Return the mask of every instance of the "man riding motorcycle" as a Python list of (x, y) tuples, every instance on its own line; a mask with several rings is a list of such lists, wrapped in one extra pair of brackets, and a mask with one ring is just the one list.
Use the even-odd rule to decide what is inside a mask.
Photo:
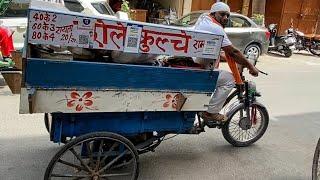
[[(209, 14), (202, 15), (198, 20), (195, 25), (196, 30), (206, 31), (215, 34), (223, 36), (222, 48), (228, 60), (234, 61), (239, 64), (249, 69), (249, 73), (254, 76), (258, 76), (259, 71), (254, 65), (249, 62), (239, 50), (234, 47), (228, 37), (223, 28), (224, 28), (228, 21), (230, 16), (230, 7), (226, 4), (222, 2), (218, 2), (213, 4)], [(219, 113), (222, 108), (224, 103), (226, 100), (228, 95), (234, 87), (235, 80), (231, 73), (223, 70), (219, 70), (219, 75), (215, 92), (212, 94), (207, 111), (200, 114), (200, 115), (204, 120), (207, 124), (210, 121), (220, 121), (222, 122), (227, 120), (226, 116)], [(211, 62), (213, 60), (209, 59), (198, 58), (194, 61), (200, 64), (206, 64)]]

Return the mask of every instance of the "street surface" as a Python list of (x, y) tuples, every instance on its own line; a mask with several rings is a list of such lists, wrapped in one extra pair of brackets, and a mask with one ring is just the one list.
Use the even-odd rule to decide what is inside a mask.
[[(207, 129), (205, 133), (198, 135), (181, 135), (163, 142), (154, 153), (148, 153), (140, 156), (140, 180), (166, 180), (170, 179), (185, 180), (212, 179), (223, 180), (256, 180), (260, 179), (281, 180), (306, 180), (311, 179), (311, 170), (313, 154), (317, 140), (320, 136), (320, 57), (312, 56), (308, 54), (296, 54), (289, 58), (285, 58), (274, 55), (265, 55), (260, 58), (257, 67), (270, 74), (266, 76), (261, 74), (258, 78), (253, 78), (262, 95), (261, 102), (267, 106), (270, 116), (269, 128), (264, 136), (252, 146), (244, 148), (236, 148), (226, 143), (219, 129)], [(27, 115), (18, 115), (19, 95), (12, 95), (0, 74), (0, 180), (33, 180), (42, 179), (46, 168), (50, 160), (58, 150), (60, 146), (49, 141), (49, 137), (43, 122), (43, 114)]]

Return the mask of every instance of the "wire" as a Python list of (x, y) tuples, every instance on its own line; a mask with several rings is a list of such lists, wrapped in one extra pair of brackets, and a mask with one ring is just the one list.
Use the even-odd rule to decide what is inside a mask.
[(166, 138), (162, 138), (164, 139), (160, 141), (165, 141), (173, 138), (179, 135), (180, 134), (177, 134), (170, 137)]

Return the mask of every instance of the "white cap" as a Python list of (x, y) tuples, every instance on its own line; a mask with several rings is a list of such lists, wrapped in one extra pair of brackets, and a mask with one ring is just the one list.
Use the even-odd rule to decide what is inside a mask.
[(210, 13), (212, 13), (220, 11), (225, 11), (230, 13), (230, 7), (226, 4), (222, 2), (216, 2), (218, 3), (214, 3), (211, 8)]

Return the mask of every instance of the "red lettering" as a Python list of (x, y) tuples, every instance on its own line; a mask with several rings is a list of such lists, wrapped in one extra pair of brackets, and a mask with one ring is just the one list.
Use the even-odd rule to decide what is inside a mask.
[(43, 39), (47, 41), (49, 38), (49, 37), (48, 33), (44, 32), (43, 37)]
[(34, 17), (33, 15), (33, 20), (34, 18), (36, 22), (39, 18), (38, 15), (39, 17), (38, 13), (35, 13)]
[(53, 14), (53, 17), (52, 22), (56, 22), (57, 15), (55, 14)]
[(49, 31), (49, 24), (45, 22), (43, 22), (43, 30), (47, 31), (48, 29)]
[(37, 34), (37, 38), (40, 39), (41, 39), (41, 32), (38, 32)]
[(52, 34), (48, 37), (52, 39), (50, 40), (53, 41), (55, 37), (54, 34), (55, 33), (50, 33)]
[(165, 49), (161, 47), (160, 47), (159, 43), (162, 42), (160, 43), (164, 44), (168, 42), (170, 41), (166, 38), (162, 39), (163, 38), (159, 37), (156, 39), (156, 46), (161, 50), (164, 52), (165, 52)]
[(32, 25), (32, 29), (35, 30), (37, 27), (37, 23), (35, 23)]
[(41, 17), (38, 19), (43, 20), (44, 19), (44, 15), (41, 13), (39, 16)]
[(36, 32), (36, 31), (32, 33), (32, 39), (41, 39), (41, 34), (42, 36), (41, 32)]
[(50, 15), (46, 12), (44, 16), (44, 20), (47, 22), (51, 21), (50, 20)]
[(32, 39), (36, 39), (37, 32), (33, 32), (32, 37)]
[[(127, 28), (123, 26), (120, 22), (115, 25), (107, 25), (101, 20), (97, 20), (98, 23), (95, 24), (94, 31), (94, 41), (98, 42), (100, 48), (104, 47), (104, 44), (108, 44), (108, 31), (109, 29), (113, 30), (117, 30), (110, 33), (111, 42), (112, 41), (118, 49), (120, 49), (120, 47), (115, 41), (115, 37), (118, 39), (123, 38), (123, 40), (126, 35), (126, 32)], [(101, 43), (98, 39), (97, 29), (100, 28), (102, 28), (103, 40)], [(116, 31), (120, 31), (121, 32), (116, 32)]]
[(50, 31), (55, 31), (55, 24), (50, 24)]
[(195, 44), (194, 42), (193, 46), (196, 50), (200, 48), (203, 48), (204, 46), (204, 40), (195, 40)]
[(37, 26), (37, 29), (41, 29), (42, 25), (40, 22)]
[[(147, 30), (143, 29), (145, 30), (142, 30), (143, 35), (140, 44), (141, 45), (140, 50), (146, 53), (150, 51), (150, 46), (154, 44), (154, 37), (147, 34), (154, 34), (162, 37), (165, 36), (169, 36), (178, 38), (182, 38), (182, 40), (170, 40), (171, 44), (172, 42), (173, 48), (177, 51), (182, 51), (185, 53), (189, 52), (188, 51), (189, 40), (191, 39), (191, 36), (186, 34), (185, 31), (180, 31), (183, 33), (181, 34), (170, 33), (166, 33), (155, 31)], [(164, 52), (165, 52), (165, 50), (159, 46), (159, 42), (161, 42), (166, 43), (165, 39), (161, 38), (161, 40), (158, 40), (158, 42), (156, 42), (157, 47)], [(182, 46), (177, 46), (180, 44), (182, 44)], [(147, 42), (150, 41), (149, 43)], [(184, 39), (184, 43), (183, 41)]]

